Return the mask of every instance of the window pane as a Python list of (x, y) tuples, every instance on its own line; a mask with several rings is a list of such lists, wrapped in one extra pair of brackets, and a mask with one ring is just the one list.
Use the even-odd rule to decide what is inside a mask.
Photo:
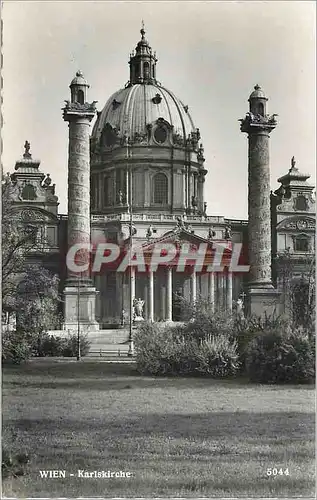
[(164, 174), (160, 173), (155, 175), (154, 180), (154, 203), (157, 204), (167, 204), (168, 202), (168, 197), (167, 193), (168, 183), (167, 178)]

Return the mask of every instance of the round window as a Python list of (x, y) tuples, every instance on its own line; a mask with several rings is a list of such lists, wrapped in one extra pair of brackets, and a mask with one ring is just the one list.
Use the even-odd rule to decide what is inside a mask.
[(154, 135), (154, 137), (157, 142), (161, 144), (165, 142), (167, 138), (167, 132), (165, 128), (163, 127), (159, 127), (155, 130)]

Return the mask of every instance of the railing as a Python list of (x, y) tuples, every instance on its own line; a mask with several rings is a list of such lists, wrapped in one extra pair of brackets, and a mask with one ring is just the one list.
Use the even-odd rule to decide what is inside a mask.
[[(173, 221), (177, 222), (178, 215), (170, 214), (133, 214), (133, 221), (145, 221), (168, 222)], [(192, 215), (190, 216), (184, 216), (183, 218), (184, 222), (197, 223), (205, 223), (222, 224), (226, 222), (223, 216), (196, 216)], [(129, 213), (120, 213), (122, 214), (100, 215), (91, 215), (91, 222), (102, 222), (115, 221), (129, 222), (130, 218)]]
[[(194, 223), (223, 224), (236, 225), (247, 226), (249, 221), (245, 220), (240, 220), (225, 218), (222, 216), (199, 216), (192, 215), (188, 216), (184, 216), (183, 219), (186, 222)], [(133, 217), (133, 221), (145, 221), (162, 222), (173, 221), (177, 222), (178, 215), (170, 214), (139, 214), (135, 213)], [(118, 213), (120, 214), (100, 215), (91, 215), (91, 223), (98, 222), (105, 222), (114, 221), (129, 222), (130, 218), (129, 213)], [(58, 216), (60, 220), (67, 220), (68, 216), (64, 214), (61, 214)]]

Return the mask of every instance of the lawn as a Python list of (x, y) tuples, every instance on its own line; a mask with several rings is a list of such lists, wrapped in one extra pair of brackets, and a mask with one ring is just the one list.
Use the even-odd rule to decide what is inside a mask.
[[(99, 363), (93, 361), (71, 362), (44, 361), (30, 362), (21, 367), (3, 367), (3, 445), (16, 452), (29, 452), (31, 460), (24, 476), (7, 480), (3, 484), (3, 496), (28, 497), (94, 497), (150, 497), (157, 496), (192, 497), (213, 496), (217, 497), (244, 496), (277, 497), (314, 496), (314, 388), (310, 386), (265, 386), (248, 384), (242, 381), (217, 381), (200, 378), (156, 378), (139, 376), (132, 365)], [(128, 471), (133, 475), (129, 478), (77, 478), (77, 470), (98, 471)], [(40, 478), (39, 470), (67, 470), (67, 478), (47, 479)], [(268, 467), (288, 469), (289, 475), (266, 476)]]

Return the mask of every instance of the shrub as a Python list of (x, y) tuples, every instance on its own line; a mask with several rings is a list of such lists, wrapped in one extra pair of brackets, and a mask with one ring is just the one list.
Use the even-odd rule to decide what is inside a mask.
[(272, 331), (279, 330), (281, 331), (289, 328), (289, 322), (283, 317), (274, 315), (270, 316), (266, 315), (262, 317), (253, 316), (247, 317), (242, 317), (238, 315), (235, 315), (232, 333), (232, 338), (236, 340), (238, 348), (241, 371), (245, 371), (246, 367), (245, 365), (248, 348), (250, 344), (256, 337), (262, 333)]
[(246, 367), (250, 380), (254, 382), (269, 383), (302, 383), (313, 382), (315, 375), (315, 360), (314, 343), (304, 330), (287, 328), (283, 330), (278, 329), (259, 333), (249, 346), (246, 357)]
[[(58, 336), (43, 334), (38, 337), (37, 341), (33, 343), (32, 347), (33, 355), (36, 356), (43, 357), (47, 356), (52, 357), (73, 357), (77, 356), (77, 351), (78, 347), (77, 342), (77, 334), (69, 334), (68, 337), (64, 338)], [(89, 353), (90, 343), (88, 340), (87, 335), (80, 334), (80, 346), (81, 356), (85, 356)]]
[(196, 375), (200, 374), (211, 376), (216, 378), (232, 375), (238, 370), (239, 366), (237, 348), (236, 342), (231, 342), (225, 335), (220, 335), (199, 340), (191, 338), (184, 334), (184, 328), (166, 327), (150, 324), (143, 324), (137, 332), (134, 339), (135, 343), (136, 361), (138, 371), (143, 374), (162, 375)]
[(221, 335), (215, 336), (211, 336), (208, 338), (201, 341), (199, 347), (195, 353), (197, 361), (199, 362), (197, 370), (201, 373), (210, 375), (214, 378), (221, 378), (234, 375), (238, 372), (240, 364), (238, 358), (237, 344), (234, 340), (233, 342), (225, 335)]
[[(73, 357), (77, 356), (78, 346), (78, 339), (77, 334), (70, 334), (66, 339), (62, 339), (66, 341), (62, 351), (62, 356), (67, 357)], [(88, 339), (87, 334), (80, 334), (80, 350), (81, 356), (85, 356), (88, 354), (90, 347), (91, 343)]]
[(25, 453), (21, 453), (14, 455), (6, 449), (2, 449), (2, 478), (5, 479), (9, 477), (15, 477), (24, 475), (26, 471), (26, 467), (30, 460), (29, 455)]
[(27, 360), (31, 355), (31, 351), (30, 342), (27, 336), (20, 333), (16, 331), (9, 331), (7, 330), (2, 333), (2, 361), (5, 363), (10, 363), (19, 364), (23, 361)]
[(47, 334), (43, 334), (38, 337), (37, 341), (33, 345), (33, 355), (41, 357), (49, 356), (54, 357), (58, 357), (63, 356), (63, 351), (66, 345), (67, 339), (62, 338), (57, 336)]

